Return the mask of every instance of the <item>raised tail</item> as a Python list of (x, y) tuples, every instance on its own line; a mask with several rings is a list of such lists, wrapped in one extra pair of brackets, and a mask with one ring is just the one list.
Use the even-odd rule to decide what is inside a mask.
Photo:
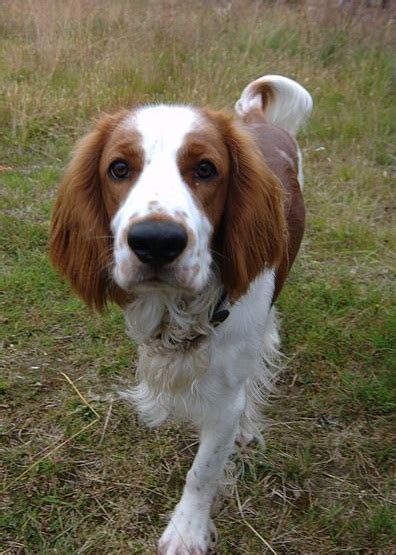
[(243, 91), (241, 96), (235, 106), (236, 111), (240, 117), (244, 118), (253, 110), (261, 110), (267, 122), (274, 124), (286, 130), (295, 137), (299, 129), (307, 120), (311, 112), (313, 104), (312, 98), (306, 89), (294, 80), (282, 76), (274, 75), (268, 75), (257, 79), (249, 84)]

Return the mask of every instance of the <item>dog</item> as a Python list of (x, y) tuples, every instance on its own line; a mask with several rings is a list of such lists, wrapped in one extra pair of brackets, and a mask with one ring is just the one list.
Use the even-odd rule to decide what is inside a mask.
[(55, 202), (50, 231), (50, 254), (53, 264), (88, 306), (102, 310), (109, 301), (117, 302), (124, 310), (128, 334), (139, 344), (136, 385), (122, 394), (134, 403), (144, 423), (156, 427), (170, 417), (192, 423), (199, 432), (200, 444), (181, 497), (157, 546), (161, 555), (205, 554), (216, 543), (216, 529), (209, 514), (225, 465), (236, 443), (247, 445), (261, 430), (260, 403), (271, 378), (272, 366), (279, 350), (278, 324), (274, 305), (297, 254), (304, 233), (304, 218), (302, 157), (295, 137), (312, 110), (312, 97), (300, 84), (286, 77), (271, 75), (258, 78), (245, 88), (235, 107), (236, 115), (182, 104), (141, 106), (102, 117), (91, 132), (79, 142), (66, 171)]

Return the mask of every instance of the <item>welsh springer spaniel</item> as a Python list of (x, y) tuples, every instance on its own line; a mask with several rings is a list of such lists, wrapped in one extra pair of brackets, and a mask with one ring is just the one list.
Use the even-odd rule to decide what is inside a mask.
[(58, 193), (52, 219), (50, 249), (53, 265), (70, 281), (75, 291), (89, 305), (101, 310), (108, 301), (116, 301), (125, 312), (128, 333), (139, 345), (136, 386), (122, 394), (135, 404), (144, 422), (155, 427), (171, 416), (192, 422), (200, 434), (200, 444), (182, 495), (159, 542), (158, 552), (163, 555), (205, 554), (217, 537), (210, 511), (226, 462), (236, 442), (246, 444), (254, 437), (260, 437), (260, 400), (269, 382), (279, 340), (274, 304), (299, 249), (304, 227), (301, 156), (294, 136), (310, 114), (313, 102), (308, 92), (296, 82), (282, 76), (264, 76), (247, 85), (236, 105), (237, 121), (224, 112), (181, 105), (148, 105), (101, 118), (92, 132), (79, 142)]

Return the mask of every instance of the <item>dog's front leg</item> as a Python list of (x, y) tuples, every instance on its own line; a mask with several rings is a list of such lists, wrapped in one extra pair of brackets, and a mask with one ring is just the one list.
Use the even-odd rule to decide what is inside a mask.
[(245, 405), (245, 392), (243, 388), (222, 394), (220, 399), (205, 411), (205, 418), (202, 424), (200, 438), (200, 445), (192, 466), (188, 473), (182, 497), (171, 517), (170, 521), (159, 542), (159, 547), (158, 551), (160, 555), (203, 555), (216, 541), (216, 529), (210, 517), (211, 506), (216, 493), (218, 484), (222, 477), (225, 464), (232, 450), (241, 414)]

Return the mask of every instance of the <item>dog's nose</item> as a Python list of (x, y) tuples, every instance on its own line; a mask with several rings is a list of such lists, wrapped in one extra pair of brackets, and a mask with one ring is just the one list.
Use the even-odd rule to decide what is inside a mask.
[(185, 229), (180, 224), (169, 222), (145, 221), (136, 224), (132, 226), (127, 235), (127, 240), (130, 247), (142, 263), (161, 265), (170, 263), (178, 257), (186, 247), (188, 239)]

